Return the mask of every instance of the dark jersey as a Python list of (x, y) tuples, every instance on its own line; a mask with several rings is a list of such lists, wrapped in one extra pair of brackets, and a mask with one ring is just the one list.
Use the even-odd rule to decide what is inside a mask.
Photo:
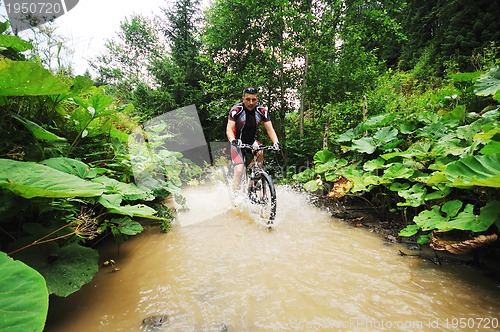
[(243, 103), (238, 103), (232, 107), (229, 113), (228, 119), (236, 122), (236, 126), (234, 134), (236, 139), (241, 139), (243, 143), (248, 144), (253, 144), (257, 140), (258, 128), (261, 123), (270, 121), (269, 112), (265, 107), (257, 105), (253, 111), (246, 109)]

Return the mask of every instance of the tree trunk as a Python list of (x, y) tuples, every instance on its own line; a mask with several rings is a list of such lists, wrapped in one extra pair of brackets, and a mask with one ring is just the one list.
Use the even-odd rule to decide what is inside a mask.
[[(365, 95), (363, 95), (362, 100), (363, 101), (362, 112), (363, 121), (366, 121), (368, 117), (368, 113), (367, 96)], [(368, 131), (365, 131), (364, 136), (366, 136), (368, 135)]]
[(328, 147), (328, 141), (329, 131), (330, 121), (329, 119), (325, 125), (325, 128), (323, 137), (323, 141), (322, 148), (325, 149)]
[(307, 76), (309, 60), (308, 54), (306, 52), (305, 58), (305, 62), (303, 75), (301, 91), (300, 111), (299, 124), (299, 134), (301, 139), (303, 138), (304, 134), (304, 123), (305, 103), (305, 99), (307, 83)]

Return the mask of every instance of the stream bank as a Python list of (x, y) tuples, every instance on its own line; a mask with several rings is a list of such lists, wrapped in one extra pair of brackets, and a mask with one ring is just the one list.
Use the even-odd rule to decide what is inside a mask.
[(421, 245), (416, 242), (416, 237), (402, 237), (398, 235), (399, 231), (407, 226), (406, 222), (400, 215), (392, 213), (380, 213), (379, 209), (359, 199), (336, 200), (322, 195), (311, 194), (311, 201), (315, 206), (328, 212), (335, 219), (341, 220), (353, 227), (359, 228), (378, 235), (389, 243), (399, 243), (404, 245), (403, 250), (399, 253), (403, 256), (416, 257), (430, 262), (436, 265), (462, 265), (467, 266), (481, 274), (489, 278), (500, 287), (500, 240), (473, 250), (467, 254), (459, 255), (448, 252), (445, 250), (435, 250), (428, 245)]

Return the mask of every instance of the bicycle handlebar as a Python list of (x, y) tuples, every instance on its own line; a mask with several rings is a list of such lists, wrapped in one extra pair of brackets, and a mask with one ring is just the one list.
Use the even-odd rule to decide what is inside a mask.
[(261, 145), (257, 148), (254, 148), (254, 146), (249, 144), (242, 143), (238, 145), (238, 148), (247, 148), (254, 151), (267, 150), (271, 150), (278, 151), (280, 150), (276, 149), (272, 146), (267, 146)]

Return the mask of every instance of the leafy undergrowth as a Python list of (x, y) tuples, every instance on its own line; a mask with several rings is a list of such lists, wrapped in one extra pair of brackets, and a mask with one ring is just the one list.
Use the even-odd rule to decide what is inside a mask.
[(157, 223), (166, 231), (173, 216), (161, 203), (163, 197), (180, 194), (180, 186), (201, 172), (200, 168), (176, 152), (172, 152), (162, 145), (163, 136), (173, 125), (166, 123), (158, 123), (156, 132), (145, 133), (140, 124), (133, 121), (133, 105), (122, 105), (106, 92), (106, 87), (97, 87), (89, 77), (79, 76), (72, 78), (55, 75), (34, 59), (26, 59), (22, 52), (32, 48), (31, 44), (17, 37), (5, 34), (10, 24), (0, 22), (0, 103), (2, 110), (0, 117), (0, 226), (0, 256), (2, 287), (0, 291), (0, 330), (42, 331), (47, 313), (47, 299), (50, 294), (64, 297), (77, 291), (98, 272), (98, 254), (94, 247), (103, 237), (112, 236), (118, 244), (130, 237), (142, 232), (144, 219)]
[[(434, 249), (464, 255), (483, 247), (488, 247), (497, 241), (500, 225), (500, 127), (498, 102), (500, 98), (500, 68), (496, 67), (485, 74), (477, 73), (461, 74), (453, 77), (455, 84), (468, 86), (461, 90), (457, 88), (441, 91), (432, 96), (435, 100), (416, 113), (394, 112), (373, 116), (336, 138), (338, 154), (326, 149), (317, 152), (314, 157), (314, 167), (296, 175), (294, 179), (305, 184), (304, 188), (337, 202), (348, 197), (356, 197), (365, 202), (380, 215), (397, 214), (399, 228), (397, 234), (391, 234), (391, 240), (403, 237), (414, 239), (418, 245), (428, 244)], [(483, 101), (492, 96), (494, 101), (479, 112), (467, 112), (465, 105), (458, 102), (471, 93)]]
[(417, 236), (407, 237), (403, 237), (399, 236), (399, 232), (406, 226), (406, 222), (398, 213), (390, 213), (372, 205), (363, 199), (353, 196), (340, 199), (331, 199), (325, 195), (313, 194), (311, 201), (320, 208), (326, 210), (331, 213), (332, 217), (340, 220), (354, 227), (379, 235), (385, 241), (403, 246), (398, 250), (400, 255), (413, 259), (419, 259), (434, 265), (462, 265), (467, 266), (490, 279), (495, 284), (500, 285), (500, 243), (496, 242), (487, 246), (483, 246), (466, 254), (460, 255), (453, 254), (447, 251), (439, 251), (435, 250), (429, 246), (417, 243)]

